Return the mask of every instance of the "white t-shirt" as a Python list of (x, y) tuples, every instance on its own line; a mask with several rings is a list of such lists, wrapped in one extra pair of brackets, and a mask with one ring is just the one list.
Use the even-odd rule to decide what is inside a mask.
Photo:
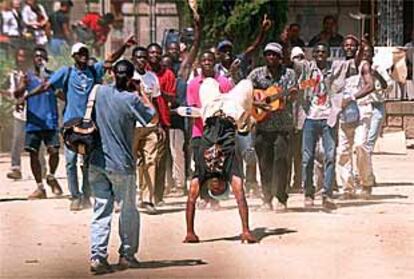
[[(34, 22), (38, 22), (38, 17), (36, 13), (32, 11), (31, 7), (29, 5), (25, 5), (22, 10), (21, 14), (22, 16), (23, 22), (27, 25), (33, 24)], [(36, 44), (41, 45), (47, 44), (48, 40), (45, 30), (43, 29), (37, 29), (34, 31), (35, 41), (36, 39)], [(39, 4), (36, 5), (38, 5), (42, 15), (48, 21), (48, 17), (46, 12), (43, 6)]]
[(2, 31), (4, 35), (11, 36), (18, 36), (20, 35), (18, 22), (16, 18), (17, 18), (17, 13), (14, 9), (9, 11), (2, 11), (1, 14), (3, 23), (2, 27)]
[(307, 118), (315, 120), (328, 119), (331, 111), (331, 107), (329, 90), (327, 82), (327, 78), (331, 75), (331, 69), (329, 68), (322, 70), (317, 67), (316, 64), (311, 65), (310, 78), (318, 81), (316, 87), (308, 89), (312, 91), (310, 95), (311, 97), (310, 101), (310, 105), (308, 113)]
[[(139, 80), (141, 85), (142, 92), (145, 93), (149, 100), (159, 97), (161, 94), (159, 82), (158, 78), (155, 73), (151, 72), (152, 71), (147, 71), (146, 70), (144, 74), (141, 74), (136, 71), (134, 73), (133, 79), (135, 80)], [(156, 125), (154, 124), (148, 123), (146, 127), (153, 127)], [(137, 122), (136, 127), (144, 127), (138, 122)]]
[[(23, 75), (23, 73), (18, 71), (12, 71), (9, 75), (9, 85), (10, 83), (9, 91), (12, 96), (13, 94), (13, 93), (16, 89), (19, 83), (21, 78)], [(13, 117), (17, 119), (22, 121), (26, 121), (26, 106), (23, 107), (25, 108), (21, 111), (17, 111), (15, 107), (15, 109), (13, 112)], [(24, 93), (27, 94), (27, 91)]]
[(242, 80), (226, 94), (220, 93), (219, 84), (214, 78), (205, 78), (200, 87), (200, 97), (202, 117), (204, 121), (218, 111), (221, 110), (228, 116), (232, 117), (237, 122), (245, 111), (250, 111), (252, 107), (252, 100), (253, 86), (251, 81), (247, 79)]

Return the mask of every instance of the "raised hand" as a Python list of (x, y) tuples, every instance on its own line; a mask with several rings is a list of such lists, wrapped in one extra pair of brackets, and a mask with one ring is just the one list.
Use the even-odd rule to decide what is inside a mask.
[(128, 36), (124, 43), (126, 47), (130, 47), (134, 45), (137, 45), (137, 42), (135, 38), (135, 35), (132, 35)]
[(267, 31), (271, 28), (272, 24), (271, 20), (269, 20), (267, 14), (265, 14), (262, 22), (261, 27), (264, 30), (262, 31)]

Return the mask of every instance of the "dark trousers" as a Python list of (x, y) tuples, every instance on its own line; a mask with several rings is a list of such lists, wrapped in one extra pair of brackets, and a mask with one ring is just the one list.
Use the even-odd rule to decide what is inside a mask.
[(295, 189), (301, 189), (302, 187), (302, 134), (302, 130), (295, 130), (292, 134), (291, 149), (291, 153), (293, 164), (293, 172), (294, 172), (292, 188)]
[(290, 136), (289, 132), (265, 132), (257, 130), (256, 137), (255, 148), (258, 156), (261, 178), (262, 190), (265, 203), (270, 203), (275, 196), (280, 203), (286, 203), (288, 196), (286, 192), (289, 180), (288, 178), (290, 165), (290, 152), (289, 148)]

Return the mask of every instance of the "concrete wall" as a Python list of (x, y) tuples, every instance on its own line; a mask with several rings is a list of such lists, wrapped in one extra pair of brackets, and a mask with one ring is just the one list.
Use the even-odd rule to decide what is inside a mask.
[(404, 130), (407, 138), (414, 139), (414, 101), (407, 101), (403, 102), (399, 101), (393, 102), (386, 102), (386, 120), (384, 123), (385, 129), (392, 130)]
[(347, 0), (343, 1), (331, 0), (289, 0), (288, 20), (287, 24), (298, 23), (301, 25), (301, 35), (305, 42), (307, 43), (312, 37), (320, 32), (322, 28), (322, 21), (325, 15), (332, 15), (338, 17), (338, 33), (344, 36), (350, 33), (357, 35), (359, 35), (359, 26), (357, 21), (349, 17), (349, 12), (355, 13), (359, 11), (359, 0)]

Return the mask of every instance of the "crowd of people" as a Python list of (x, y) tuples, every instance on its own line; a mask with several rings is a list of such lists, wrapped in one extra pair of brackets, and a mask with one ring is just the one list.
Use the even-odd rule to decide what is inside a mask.
[(115, 16), (111, 13), (107, 13), (103, 15), (93, 12), (89, 12), (79, 21), (71, 23), (70, 14), (73, 3), (71, 0), (63, 0), (56, 2), (52, 10), (48, 13), (46, 8), (36, 0), (7, 0), (0, 4), (1, 13), (0, 20), (0, 41), (6, 45), (8, 49), (13, 49), (30, 44), (40, 46), (47, 48), (52, 55), (62, 55), (74, 42), (79, 41), (92, 45), (94, 53), (98, 57), (101, 53), (101, 48), (105, 43), (111, 30), (111, 26), (115, 21)]
[[(7, 176), (12, 179), (21, 179), (20, 155), (23, 146), (30, 155), (30, 166), (37, 186), (28, 199), (43, 199), (47, 197), (43, 179), (51, 187), (53, 195), (62, 195), (62, 189), (55, 175), (60, 156), (58, 99), (64, 100), (63, 127), (86, 116), (90, 103), (94, 104), (92, 117), (100, 135), (92, 151), (81, 156), (65, 144), (64, 154), (68, 188), (71, 195), (70, 210), (74, 211), (92, 207), (90, 197), (94, 198), (91, 232), (91, 271), (97, 273), (111, 272), (111, 267), (107, 261), (111, 218), (115, 203), (120, 213), (120, 269), (140, 265), (134, 255), (138, 250), (140, 221), (137, 207), (153, 215), (164, 204), (166, 195), (187, 196), (186, 214), (187, 232), (184, 243), (199, 242), (194, 227), (195, 208), (220, 208), (220, 201), (233, 193), (238, 205), (242, 226), (241, 242), (257, 243), (249, 228), (246, 195), (263, 199), (260, 211), (287, 211), (290, 191), (304, 193), (304, 207), (313, 207), (316, 195), (322, 195), (322, 208), (334, 211), (337, 207), (333, 193), (342, 185), (341, 199), (369, 198), (375, 179), (371, 157), (375, 142), (380, 132), (384, 110), (382, 94), (392, 86), (386, 70), (372, 66), (373, 46), (366, 40), (350, 35), (343, 37), (336, 33), (336, 19), (331, 16), (324, 17), (324, 31), (311, 39), (312, 57), (308, 61), (302, 48), (306, 44), (299, 36), (299, 24), (291, 24), (287, 35), (262, 45), (273, 23), (264, 16), (257, 39), (240, 54), (233, 54), (233, 43), (226, 39), (208, 49), (199, 51), (202, 38), (200, 18), (194, 16), (194, 43), (183, 52), (178, 41), (169, 42), (165, 49), (155, 42), (145, 46), (139, 45), (132, 36), (126, 39), (124, 45), (103, 61), (96, 61), (90, 58), (90, 47), (80, 41), (71, 45), (73, 65), (52, 71), (47, 68), (48, 52), (54, 53), (62, 43), (53, 40), (72, 42), (66, 29), (67, 24), (59, 24), (60, 30), (46, 49), (47, 27), (37, 22), (37, 47), (30, 51), (21, 46), (16, 48), (16, 68), (10, 75), (10, 93), (16, 100), (11, 172)], [(330, 59), (330, 46), (341, 46), (346, 59), (331, 61)], [(253, 67), (251, 59), (257, 49), (261, 49), (265, 65)], [(61, 15), (71, 6), (71, 1), (61, 1)], [(118, 61), (127, 49), (131, 49), (131, 56)], [(104, 82), (104, 75), (112, 75), (113, 83)], [(68, 23), (63, 16), (56, 16), (56, 21)], [(80, 188), (78, 169), (79, 162), (82, 175)], [(341, 180), (336, 183), (336, 168)], [(95, 19), (90, 16), (84, 25)], [(46, 151), (49, 160), (43, 160)]]

